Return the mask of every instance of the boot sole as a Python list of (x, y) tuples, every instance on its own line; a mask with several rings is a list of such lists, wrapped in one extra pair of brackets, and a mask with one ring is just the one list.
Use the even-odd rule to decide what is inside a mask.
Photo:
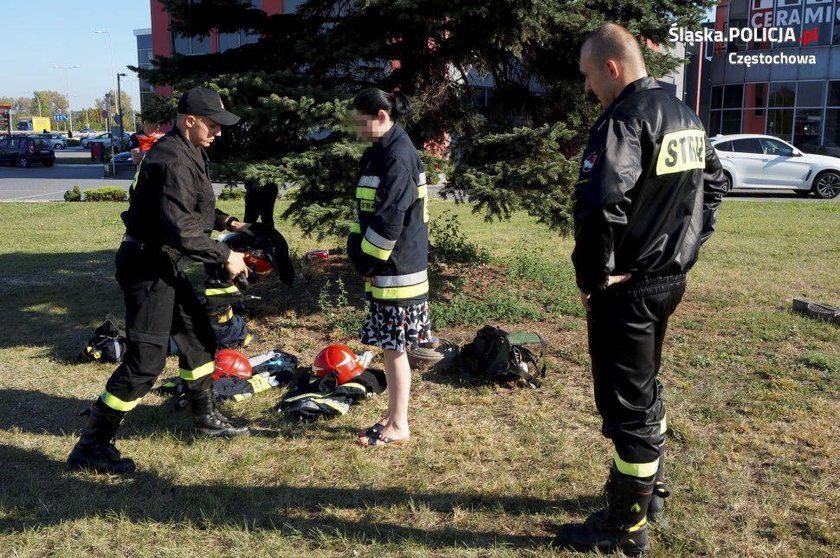
[(225, 438), (246, 437), (250, 435), (250, 430), (246, 430), (243, 432), (234, 433), (227, 430), (215, 430), (199, 428), (195, 428), (195, 432), (203, 436), (211, 438)]
[(120, 475), (131, 474), (136, 471), (136, 466), (132, 464), (123, 470), (119, 470), (108, 468), (97, 467), (89, 463), (80, 461), (70, 458), (69, 457), (65, 464), (67, 470), (74, 471), (81, 471), (92, 472), (100, 474), (105, 474)]

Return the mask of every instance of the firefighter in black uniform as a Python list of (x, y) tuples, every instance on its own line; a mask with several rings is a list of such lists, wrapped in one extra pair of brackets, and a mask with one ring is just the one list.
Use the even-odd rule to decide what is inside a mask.
[(67, 462), (69, 468), (86, 468), (101, 472), (121, 474), (135, 471), (134, 461), (122, 457), (114, 445), (115, 434), (125, 414), (136, 406), (163, 370), (170, 336), (175, 340), (179, 350), (180, 377), (185, 380), (196, 427), (200, 433), (211, 436), (235, 436), (249, 433), (247, 428), (235, 426), (215, 408), (211, 381), (214, 368), (215, 341), (208, 318), (182, 268), (184, 257), (211, 264), (224, 264), (231, 279), (246, 271), (243, 255), (208, 237), (212, 230), (243, 230), (248, 226), (215, 209), (215, 197), (209, 175), (207, 155), (204, 151), (221, 132), (221, 125), (234, 125), (240, 118), (225, 110), (218, 93), (199, 86), (184, 93), (179, 101), (177, 125), (153, 146), (143, 161), (131, 190), (129, 208), (121, 215), (127, 230), (116, 256), (116, 278), (124, 293), (126, 308), (127, 351), (124, 360), (106, 383), (105, 390), (91, 407), (89, 419)]
[(686, 273), (697, 259), (700, 246), (714, 231), (717, 210), (726, 190), (721, 167), (696, 114), (647, 75), (639, 42), (622, 26), (608, 23), (589, 33), (581, 49), (580, 68), (586, 79), (585, 91), (596, 96), (605, 110), (592, 127), (575, 191), (575, 245), (572, 258), (586, 311), (596, 406), (603, 420), (602, 433), (614, 442), (615, 452), (607, 486), (608, 508), (594, 514), (583, 524), (563, 525), (554, 545), (578, 550), (623, 551), (634, 556), (649, 549), (647, 521), (661, 513), (667, 491), (663, 478), (662, 458), (664, 446), (665, 414), (657, 375), (667, 322), (685, 293)]

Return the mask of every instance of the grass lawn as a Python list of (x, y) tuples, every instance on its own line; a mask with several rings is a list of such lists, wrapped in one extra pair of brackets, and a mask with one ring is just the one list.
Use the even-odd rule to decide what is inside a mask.
[[(62, 465), (84, 422), (76, 414), (100, 393), (112, 366), (76, 363), (75, 356), (107, 311), (123, 312), (121, 295), (113, 278), (113, 255), (123, 232), (119, 203), (0, 204), (0, 300), (5, 318), (0, 341), (0, 556), (507, 556), (564, 555), (547, 547), (559, 523), (580, 519), (596, 508), (609, 463), (610, 445), (601, 435), (592, 397), (583, 318), (572, 279), (571, 240), (557, 237), (522, 214), (505, 223), (487, 224), (460, 205), (432, 202), (432, 217), (455, 213), (468, 239), (491, 256), (487, 264), (437, 266), (433, 278), (433, 325), (437, 334), (457, 341), (469, 339), (484, 322), (542, 333), (549, 341), (549, 373), (542, 389), (473, 386), (451, 375), (428, 372), (414, 374), (411, 413), (413, 440), (406, 446), (370, 451), (354, 445), (355, 431), (376, 421), (387, 404), (384, 396), (357, 405), (345, 417), (311, 424), (293, 423), (273, 411), (281, 396), (279, 389), (224, 408), (227, 413), (251, 421), (251, 438), (214, 442), (191, 437), (189, 418), (151, 394), (129, 415), (117, 445), (138, 463), (139, 473), (125, 479), (66, 472)], [(654, 557), (840, 556), (840, 329), (789, 312), (791, 297), (800, 296), (840, 305), (839, 203), (726, 201), (720, 213), (719, 230), (706, 245), (668, 333), (662, 369), (670, 429), (668, 473), (674, 494), (668, 501), (671, 528), (653, 530)], [(341, 256), (313, 264), (300, 261), (300, 279), (292, 290), (271, 279), (253, 289), (262, 299), (250, 324), (260, 337), (250, 354), (278, 346), (295, 353), (306, 365), (327, 342), (345, 342), (361, 350), (353, 332), (363, 313), (360, 287)], [(294, 252), (343, 246), (339, 238), (318, 242), (280, 222)], [(243, 202), (224, 202), (221, 208), (241, 216)], [(164, 375), (178, 373), (173, 360)]]

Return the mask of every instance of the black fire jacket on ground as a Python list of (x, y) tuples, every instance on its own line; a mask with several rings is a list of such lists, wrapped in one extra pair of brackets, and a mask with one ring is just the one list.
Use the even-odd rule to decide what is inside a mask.
[(185, 255), (197, 261), (209, 263), (225, 263), (231, 250), (223, 244), (211, 239), (209, 235), (212, 230), (223, 230), (228, 216), (214, 207), (216, 199), (209, 174), (209, 161), (204, 150), (191, 144), (176, 127), (155, 143), (142, 162), (130, 194), (129, 209), (121, 214), (126, 227), (126, 233), (136, 241), (152, 247), (161, 247), (172, 256)]
[(572, 255), (578, 286), (583, 293), (590, 293), (604, 288), (608, 275), (632, 274), (635, 280), (651, 277), (679, 275), (687, 272), (696, 261), (700, 246), (713, 232), (718, 208), (726, 189), (721, 165), (697, 116), (682, 102), (659, 86), (654, 78), (645, 77), (628, 85), (591, 128), (589, 145), (584, 152), (579, 179), (575, 189), (575, 247)]

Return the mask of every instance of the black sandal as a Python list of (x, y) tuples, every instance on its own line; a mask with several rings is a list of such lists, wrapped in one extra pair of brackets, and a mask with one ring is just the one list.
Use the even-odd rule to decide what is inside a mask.
[(381, 423), (377, 423), (372, 426), (364, 430), (358, 432), (358, 438), (370, 437), (374, 434), (382, 431), (385, 427), (385, 425)]

